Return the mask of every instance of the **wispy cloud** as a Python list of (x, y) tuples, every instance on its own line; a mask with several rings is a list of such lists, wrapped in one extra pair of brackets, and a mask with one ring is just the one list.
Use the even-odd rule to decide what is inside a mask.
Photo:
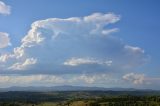
[(9, 15), (11, 12), (11, 7), (10, 6), (5, 4), (4, 2), (0, 1), (0, 14), (5, 15)]
[(14, 70), (24, 70), (28, 68), (28, 66), (30, 66), (36, 64), (37, 60), (33, 58), (28, 58), (23, 62), (13, 64), (10, 68), (9, 66), (9, 69)]
[(3, 48), (7, 47), (7, 46), (11, 45), (10, 41), (9, 34), (4, 32), (0, 32), (0, 49)]
[(73, 66), (83, 65), (87, 64), (85, 65), (90, 64), (94, 64), (103, 65), (110, 66), (112, 63), (111, 59), (110, 61), (105, 60), (107, 61), (98, 60), (93, 58), (78, 58), (72, 57), (74, 58), (69, 59), (64, 62), (64, 65)]

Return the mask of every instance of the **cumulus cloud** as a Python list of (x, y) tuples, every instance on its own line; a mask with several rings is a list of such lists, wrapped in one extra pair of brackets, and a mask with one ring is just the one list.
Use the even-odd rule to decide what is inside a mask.
[(7, 15), (9, 15), (11, 12), (10, 6), (6, 5), (4, 2), (0, 1), (0, 14)]
[(98, 84), (103, 84), (101, 83), (105, 84), (116, 83), (117, 81), (117, 79), (112, 78), (110, 75), (106, 74), (101, 74), (95, 75), (97, 74), (90, 75), (84, 74), (76, 75), (72, 77), (68, 75), (50, 75), (46, 74), (46, 75), (41, 74), (33, 75), (17, 75), (11, 74), (13, 75), (0, 75), (0, 84), (4, 86), (2, 87), (9, 86), (18, 86), (31, 85), (33, 84), (34, 86), (43, 85), (48, 86), (48, 85), (52, 86), (57, 84), (60, 85), (66, 84), (66, 83), (70, 85), (71, 84), (76, 85), (77, 83), (80, 84), (87, 84), (85, 85), (91, 84), (89, 85)]
[[(71, 85), (77, 85), (98, 86), (102, 86), (107, 85), (107, 87), (112, 87), (116, 85), (116, 87), (123, 84), (125, 87), (125, 83), (127, 85), (134, 85), (139, 88), (151, 88), (156, 89), (155, 86), (156, 85), (157, 85), (157, 89), (159, 88), (159, 84), (160, 78), (153, 77), (148, 77), (143, 74), (141, 74), (129, 73), (123, 76), (123, 80), (119, 78), (109, 74), (105, 73), (101, 74), (87, 74), (69, 75), (71, 74), (63, 75), (54, 75), (44, 74), (26, 75), (21, 75), (15, 74), (7, 75), (1, 74), (0, 77), (0, 82), (1, 86), (5, 87), (10, 86), (48, 86), (62, 85), (66, 84)], [(122, 81), (124, 80), (125, 82)], [(130, 83), (127, 83), (128, 82)]]
[(140, 74), (132, 72), (130, 73), (128, 73), (122, 76), (123, 81), (121, 81), (124, 85), (130, 87), (134, 87), (143, 89), (145, 88), (159, 90), (160, 84), (159, 86), (160, 77), (156, 76), (151, 76), (151, 75), (149, 76), (144, 74)]
[(63, 83), (64, 81), (64, 79), (63, 78), (59, 76), (49, 75), (44, 75), (38, 74), (40, 75), (21, 75), (23, 76), (19, 75), (0, 75), (0, 84), (6, 86), (16, 86), (14, 85), (20, 86), (20, 85), (22, 86), (32, 84), (36, 84), (34, 85), (39, 84), (43, 84), (41, 85), (48, 83), (52, 84)]
[(129, 81), (134, 84), (143, 84), (145, 80), (145, 76), (146, 75), (142, 74), (129, 73), (123, 76), (123, 78), (124, 80)]
[[(115, 36), (112, 35), (113, 33), (118, 31), (118, 28), (109, 28), (108, 25), (112, 25), (120, 20), (120, 16), (113, 13), (109, 13), (105, 14), (101, 13), (95, 13), (88, 16), (80, 17), (73, 17), (64, 19), (58, 18), (50, 18), (45, 20), (41, 20), (34, 22), (31, 26), (31, 28), (21, 41), (21, 46), (14, 48), (13, 53), (3, 54), (0, 57), (0, 66), (1, 70), (13, 71), (22, 70), (26, 70), (26, 73), (35, 74), (40, 73), (51, 74), (55, 74), (59, 73), (61, 74), (94, 73), (113, 72), (118, 71), (116, 72), (121, 72), (128, 69), (137, 67), (146, 62), (147, 57), (143, 49), (126, 44), (121, 40)], [(5, 71), (1, 71), (2, 74)]]
[(0, 49), (3, 48), (7, 47), (7, 46), (11, 45), (9, 35), (8, 33), (0, 32)]
[(73, 82), (77, 83), (81, 83), (80, 82), (88, 84), (108, 84), (113, 83), (111, 84), (118, 82), (117, 78), (112, 78), (114, 77), (108, 74), (105, 73), (101, 74), (82, 74), (78, 76), (75, 76), (67, 81), (70, 83), (75, 83)]

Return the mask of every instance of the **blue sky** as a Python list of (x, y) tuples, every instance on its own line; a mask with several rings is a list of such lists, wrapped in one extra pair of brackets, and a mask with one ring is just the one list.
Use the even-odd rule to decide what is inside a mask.
[(68, 83), (70, 85), (82, 85), (112, 87), (124, 87), (145, 88), (160, 89), (157, 85), (160, 80), (160, 68), (159, 63), (160, 55), (159, 39), (160, 29), (159, 31), (160, 23), (160, 13), (159, 15), (160, 6), (159, 8), (160, 0), (136, 0), (132, 1), (126, 0), (82, 0), (64, 0), (62, 1), (54, 0), (3, 0), (0, 3), (0, 61), (1, 87), (10, 86), (15, 86), (19, 80), (23, 81), (17, 85), (21, 86), (36, 85), (34, 86), (42, 85), (46, 86), (61, 85)]

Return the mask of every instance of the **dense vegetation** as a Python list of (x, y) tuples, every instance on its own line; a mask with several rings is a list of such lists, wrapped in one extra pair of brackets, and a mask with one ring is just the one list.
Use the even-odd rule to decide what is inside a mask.
[(61, 92), (0, 92), (0, 106), (160, 106), (160, 92), (156, 91), (65, 91)]

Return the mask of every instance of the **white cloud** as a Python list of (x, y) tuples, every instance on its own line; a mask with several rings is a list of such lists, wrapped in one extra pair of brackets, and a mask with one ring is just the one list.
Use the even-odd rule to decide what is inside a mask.
[(38, 74), (40, 75), (23, 75), (25, 76), (21, 75), (23, 76), (19, 75), (0, 75), (0, 84), (6, 86), (13, 86), (17, 85), (18, 86), (22, 86), (32, 84), (36, 85), (37, 84), (43, 84), (41, 85), (46, 84), (50, 84), (63, 83), (64, 81), (64, 79), (62, 77), (53, 75), (44, 75)]
[(146, 54), (142, 48), (128, 45), (126, 45), (128, 44), (124, 45), (124, 50), (123, 51), (125, 55), (126, 56), (122, 58), (128, 59), (127, 60), (126, 59), (127, 63), (124, 62), (124, 64), (122, 60), (121, 63), (122, 65), (123, 63), (123, 67), (127, 69), (134, 67), (140, 66), (143, 65), (143, 64), (148, 62), (149, 60), (149, 56), (147, 55)]
[[(109, 29), (108, 26), (110, 24), (114, 24), (120, 20), (120, 16), (112, 13), (105, 14), (99, 13), (95, 13), (88, 16), (82, 17), (73, 17), (64, 19), (58, 18), (50, 18), (45, 20), (41, 20), (34, 22), (31, 26), (31, 28), (21, 41), (21, 45), (19, 47), (15, 47), (12, 53), (4, 54), (0, 55), (0, 68), (4, 70), (10, 71), (17, 70), (25, 70), (29, 72), (27, 73), (33, 74), (42, 73), (49, 74), (47, 73), (55, 74), (59, 73), (64, 74), (70, 74), (91, 73), (99, 73), (108, 72), (110, 73), (115, 71), (120, 72), (126, 71), (126, 67), (133, 69), (146, 62), (147, 57), (143, 51), (143, 50), (138, 47), (129, 46), (122, 41), (118, 38), (114, 36), (105, 36), (118, 31), (117, 27)], [(36, 61), (30, 62), (26, 64), (26, 60), (31, 58), (36, 59)]]
[(17, 63), (13, 64), (10, 68), (9, 66), (9, 69), (14, 70), (25, 70), (31, 65), (32, 65), (36, 64), (37, 60), (33, 58), (29, 58), (27, 59), (22, 63), (23, 62), (19, 63)]
[(84, 74), (77, 76), (72, 77), (74, 78), (69, 79), (69, 81), (67, 82), (71, 83), (75, 83), (79, 82), (80, 84), (80, 82), (88, 84), (99, 84), (97, 83), (102, 84), (116, 83), (117, 81), (117, 79), (112, 77), (111, 75), (104, 73), (102, 74), (90, 74), (92, 75), (88, 74)]
[(102, 32), (103, 35), (108, 35), (112, 33), (116, 32), (120, 29), (116, 28), (112, 28), (114, 29), (104, 30)]
[(92, 85), (97, 84), (104, 84), (117, 83), (118, 80), (114, 78), (111, 77), (113, 76), (106, 74), (97, 74), (89, 75), (85, 74), (75, 75), (71, 77), (70, 75), (53, 75), (45, 74), (47, 75), (42, 74), (30, 75), (19, 75), (14, 74), (10, 75), (0, 75), (0, 85), (4, 87), (7, 86), (25, 86), (30, 85), (30, 87), (33, 83), (33, 86), (41, 86), (39, 85), (48, 86), (54, 86), (55, 84), (62, 85), (66, 84), (70, 85), (71, 84), (75, 85), (80, 84)]
[(98, 27), (102, 26), (112, 23), (114, 23), (120, 20), (120, 16), (116, 15), (113, 13), (104, 14), (100, 13), (95, 13), (89, 16), (84, 17), (84, 21), (91, 23), (89, 22), (94, 23), (96, 23), (96, 25), (100, 26)]
[(8, 58), (9, 58), (7, 54), (0, 56), (0, 62), (6, 62)]
[(11, 59), (16, 57), (15, 56), (10, 54), (4, 54), (0, 56), (0, 63), (5, 63), (10, 61), (7, 60), (13, 60)]
[(134, 84), (144, 84), (145, 79), (145, 75), (143, 74), (127, 73), (129, 74), (124, 75), (123, 78), (124, 80), (129, 81)]
[(132, 53), (141, 54), (145, 53), (144, 52), (144, 50), (139, 47), (134, 47), (129, 45), (125, 45), (125, 49)]
[[(1, 74), (0, 77), (0, 83), (1, 87), (16, 86), (55, 86), (56, 84), (59, 85), (67, 85), (65, 84), (72, 85), (77, 85), (96, 86), (94, 85), (99, 86), (112, 87), (116, 85), (116, 87), (123, 85), (126, 86), (126, 85), (129, 87), (128, 85), (136, 85), (133, 87), (143, 88), (144, 90), (144, 87), (147, 88), (157, 89), (160, 87), (159, 84), (160, 78), (153, 77), (147, 77), (143, 75), (145, 74), (140, 74), (130, 73), (123, 76), (123, 80), (119, 78), (109, 74), (105, 73), (101, 74), (88, 74), (70, 75), (71, 74), (63, 75), (54, 75), (44, 74), (26, 75), (16, 75), (18, 74), (5, 75)], [(156, 88), (155, 88), (155, 84), (158, 87)], [(124, 80), (125, 82), (122, 81)], [(130, 83), (127, 83), (128, 82)]]
[(112, 63), (112, 61), (105, 61), (99, 60), (92, 58), (70, 58), (72, 59), (68, 59), (68, 60), (64, 62), (64, 65), (75, 66), (88, 64), (92, 64), (105, 65), (110, 66)]
[(148, 76), (144, 74), (139, 74), (131, 72), (131, 73), (126, 74), (122, 77), (123, 81), (123, 84), (124, 86), (133, 87), (144, 89), (145, 88), (159, 90), (160, 86), (159, 84), (160, 80), (160, 77), (156, 76), (150, 76), (152, 75)]
[(12, 8), (4, 3), (5, 2), (0, 1), (0, 14), (7, 15), (9, 15), (11, 13), (11, 9), (9, 8)]
[[(83, 18), (76, 17), (66, 18), (68, 19), (52, 18), (48, 19), (34, 22), (31, 27), (32, 27), (30, 31), (28, 33), (22, 40), (22, 46), (33, 46), (37, 44), (42, 43), (42, 41), (46, 40), (60, 37), (61, 38), (60, 36), (68, 38), (70, 37), (74, 37), (70, 39), (76, 38), (89, 36), (91, 32), (96, 31), (95, 33), (97, 34), (101, 34), (108, 31), (108, 35), (109, 34), (112, 32), (116, 32), (114, 31), (118, 29), (114, 29), (116, 28), (110, 29), (104, 29), (103, 27), (109, 24), (115, 23), (116, 22), (120, 20), (120, 17), (116, 15), (111, 13), (107, 14), (96, 13), (89, 16), (87, 16)], [(103, 22), (103, 26), (102, 24)], [(106, 32), (105, 34), (107, 34)]]
[(9, 35), (8, 33), (0, 32), (0, 49), (3, 48), (7, 47), (7, 46), (11, 45)]

